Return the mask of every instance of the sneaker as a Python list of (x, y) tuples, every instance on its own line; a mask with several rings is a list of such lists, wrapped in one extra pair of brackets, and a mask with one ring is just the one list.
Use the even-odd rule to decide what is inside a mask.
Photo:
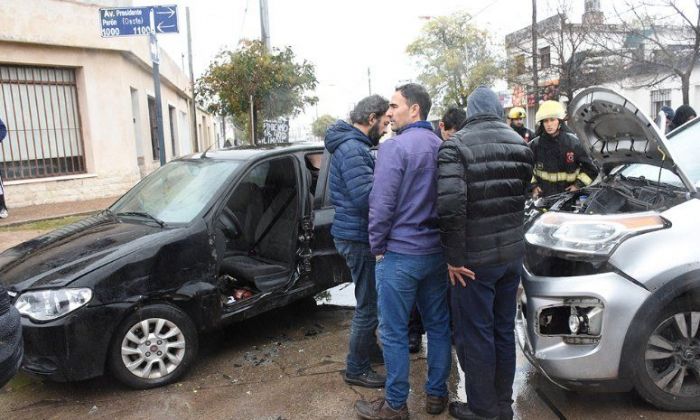
[(8, 213), (7, 209), (4, 209), (0, 210), (0, 219), (4, 219), (8, 217), (9, 213)]
[(351, 385), (355, 385), (370, 388), (380, 388), (384, 387), (385, 381), (386, 379), (384, 375), (379, 374), (371, 369), (360, 375), (354, 376), (347, 375), (347, 371), (343, 374), (345, 382)]
[(498, 416), (490, 417), (484, 417), (472, 412), (467, 403), (457, 402), (453, 402), (449, 404), (449, 412), (452, 417), (462, 420), (497, 420), (500, 418)]
[(369, 402), (364, 400), (358, 400), (355, 405), (356, 414), (362, 419), (371, 420), (407, 420), (409, 417), (409, 413), (406, 404), (396, 410), (390, 407), (390, 406), (383, 397)]
[(431, 395), (427, 395), (426, 400), (426, 411), (428, 414), (435, 415), (441, 414), (447, 406), (448, 402), (448, 396), (439, 397)]

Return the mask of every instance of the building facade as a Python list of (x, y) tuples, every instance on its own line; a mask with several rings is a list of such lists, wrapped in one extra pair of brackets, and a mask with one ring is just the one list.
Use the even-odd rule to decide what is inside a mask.
[(159, 167), (159, 153), (165, 153), (167, 160), (201, 150), (215, 143), (217, 128), (212, 117), (200, 109), (193, 118), (190, 109), (192, 95), (188, 76), (164, 52), (160, 51), (160, 73), (165, 151), (159, 151), (157, 139), (156, 108), (148, 36), (102, 38), (100, 34), (99, 8), (129, 5), (128, 1), (115, 2), (67, 0), (3, 0), (0, 18), (0, 107), (0, 116), (7, 125), (8, 135), (0, 147), (0, 168), (5, 184), (7, 203), (11, 207), (106, 197), (122, 194), (147, 174)]

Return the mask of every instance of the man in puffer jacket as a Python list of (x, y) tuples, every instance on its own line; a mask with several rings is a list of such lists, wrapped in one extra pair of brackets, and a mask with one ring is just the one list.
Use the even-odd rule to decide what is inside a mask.
[(350, 270), (355, 288), (356, 306), (351, 328), (345, 380), (349, 384), (375, 388), (384, 386), (385, 377), (373, 371), (370, 365), (370, 354), (381, 354), (376, 341), (375, 330), (378, 324), (377, 315), (377, 294), (375, 284), (375, 259), (369, 249), (368, 230), (369, 196), (374, 178), (374, 159), (370, 148), (376, 146), (390, 124), (386, 114), (390, 102), (378, 95), (372, 95), (361, 100), (350, 114), (350, 124), (341, 120), (328, 128), (325, 139), (325, 147), (332, 155), (330, 166), (330, 193), (335, 212), (331, 233), (338, 251), (345, 259)]
[(16, 373), (20, 365), (23, 355), (23, 345), (20, 318), (19, 314), (12, 304), (5, 288), (0, 285), (0, 388), (6, 384)]
[(442, 241), (452, 286), (450, 294), (454, 341), (459, 363), (466, 376), (466, 391), (468, 403), (452, 402), (449, 408), (451, 415), (459, 419), (512, 418), (512, 390), (516, 359), (514, 329), (517, 290), (519, 285), (524, 251), (524, 211), (525, 195), (533, 170), (533, 154), (521, 137), (503, 122), (503, 110), (495, 93), (482, 85), (468, 97), (467, 120), (464, 126), (440, 147), (438, 158), (438, 192), (437, 207)]

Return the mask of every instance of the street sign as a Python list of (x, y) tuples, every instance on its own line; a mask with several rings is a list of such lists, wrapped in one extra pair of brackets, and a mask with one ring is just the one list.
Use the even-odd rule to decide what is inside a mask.
[(263, 123), (263, 135), (262, 144), (266, 144), (287, 143), (289, 140), (289, 120), (265, 120)]
[[(152, 29), (157, 33), (178, 33), (177, 5), (168, 5), (166, 6), (155, 6), (115, 8), (100, 8), (100, 17), (101, 33), (102, 37), (111, 37), (141, 35), (147, 35), (151, 33)], [(154, 21), (151, 23), (151, 16)]]

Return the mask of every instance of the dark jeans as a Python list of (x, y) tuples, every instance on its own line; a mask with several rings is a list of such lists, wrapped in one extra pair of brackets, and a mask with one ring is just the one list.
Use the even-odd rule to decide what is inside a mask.
[(371, 253), (368, 243), (335, 239), (335, 244), (339, 254), (343, 256), (350, 270), (355, 289), (356, 306), (351, 326), (346, 372), (347, 376), (359, 376), (370, 369), (370, 354), (380, 353), (375, 334), (378, 323), (377, 314), (377, 296), (375, 278), (375, 258)]
[(410, 315), (408, 327), (409, 329), (409, 336), (415, 335), (419, 336), (425, 333), (422, 322), (421, 316), (416, 305), (414, 305)]
[(522, 269), (522, 259), (517, 259), (506, 264), (492, 267), (469, 267), (475, 272), (476, 280), (469, 282), (466, 288), (458, 285), (451, 288), (451, 305), (454, 341), (459, 362), (465, 376), (467, 400), (470, 408), (475, 414), (486, 417), (512, 414), (512, 389), (516, 364), (515, 339), (514, 334), (516, 307), (516, 296)]

